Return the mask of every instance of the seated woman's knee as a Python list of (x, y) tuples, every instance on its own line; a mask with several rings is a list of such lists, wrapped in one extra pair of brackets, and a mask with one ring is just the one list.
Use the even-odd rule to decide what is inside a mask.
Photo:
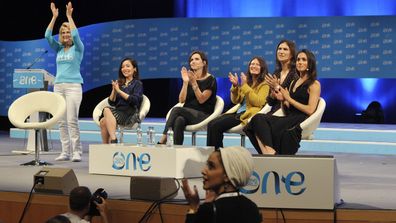
[(112, 114), (111, 110), (109, 110), (111, 109), (107, 107), (103, 109), (103, 114), (105, 117), (109, 115), (110, 114)]
[(171, 113), (172, 115), (176, 115), (176, 116), (180, 115), (182, 110), (183, 110), (183, 107), (176, 107), (172, 109)]
[(178, 128), (187, 126), (186, 125), (186, 122), (184, 117), (180, 116), (176, 118), (174, 124), (174, 128)]
[(105, 120), (104, 116), (101, 120), (100, 118), (99, 125), (100, 123), (100, 128), (105, 128)]

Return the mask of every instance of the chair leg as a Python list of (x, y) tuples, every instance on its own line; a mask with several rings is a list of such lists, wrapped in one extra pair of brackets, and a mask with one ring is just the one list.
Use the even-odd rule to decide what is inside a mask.
[(192, 145), (195, 146), (196, 146), (196, 132), (192, 132)]
[(42, 146), (42, 142), (41, 137), (40, 130), (35, 130), (35, 158), (34, 162), (35, 160), (35, 165), (39, 165), (40, 161), (40, 146)]
[(121, 127), (119, 129), (119, 140), (120, 138), (119, 142), (122, 143), (123, 143), (124, 133), (124, 129), (125, 128)]
[(241, 135), (241, 146), (244, 147), (245, 147), (245, 142), (246, 136), (245, 135)]
[(39, 140), (40, 142), (40, 146), (43, 146), (43, 141), (40, 134), (40, 130), (39, 129), (35, 129), (35, 159), (32, 161), (22, 164), (20, 165), (29, 166), (40, 166), (53, 165), (50, 163), (48, 163), (44, 161), (40, 161), (40, 153)]

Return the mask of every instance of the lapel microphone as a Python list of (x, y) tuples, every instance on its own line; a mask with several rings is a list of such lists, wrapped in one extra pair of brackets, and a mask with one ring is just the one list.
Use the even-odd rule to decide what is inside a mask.
[(42, 54), (35, 58), (35, 60), (25, 69), (31, 69), (32, 66), (36, 63), (37, 63), (40, 58), (47, 53), (48, 53), (48, 50), (45, 50)]

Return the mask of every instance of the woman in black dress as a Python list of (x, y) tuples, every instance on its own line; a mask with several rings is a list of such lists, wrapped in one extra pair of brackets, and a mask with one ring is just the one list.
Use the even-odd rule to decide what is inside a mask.
[(176, 107), (172, 109), (168, 118), (161, 138), (158, 143), (164, 145), (167, 141), (167, 132), (169, 128), (172, 128), (174, 132), (174, 145), (182, 145), (184, 140), (184, 131), (187, 125), (197, 124), (207, 118), (214, 110), (216, 101), (217, 85), (216, 78), (208, 72), (208, 60), (206, 54), (201, 51), (193, 51), (189, 57), (189, 69), (182, 67), (181, 71), (181, 75), (183, 82), (183, 84), (179, 94), (179, 103), (184, 103), (183, 107)]
[(277, 110), (281, 108), (281, 103), (276, 98), (275, 90), (278, 90), (280, 86), (284, 88), (289, 88), (292, 81), (298, 79), (298, 75), (296, 72), (296, 47), (294, 42), (290, 40), (284, 39), (279, 42), (276, 49), (276, 57), (275, 70), (273, 74), (266, 75), (265, 78), (266, 82), (270, 85), (270, 93), (267, 97), (266, 102), (271, 106), (271, 110), (269, 114), (276, 112)]
[[(289, 129), (299, 128), (300, 123), (304, 121), (307, 117), (314, 113), (320, 98), (321, 88), (320, 82), (317, 80), (316, 61), (314, 54), (308, 50), (304, 49), (297, 53), (297, 59), (296, 68), (300, 78), (295, 81), (293, 81), (288, 89), (281, 87), (274, 92), (276, 99), (282, 102), (281, 105), (287, 115), (283, 117), (277, 117), (270, 114), (260, 114), (253, 117), (251, 121), (244, 130), (255, 148), (259, 154), (293, 154), (297, 151), (292, 151), (287, 147), (288, 142), (282, 142), (283, 138)], [(299, 132), (299, 140), (301, 140), (301, 132)]]

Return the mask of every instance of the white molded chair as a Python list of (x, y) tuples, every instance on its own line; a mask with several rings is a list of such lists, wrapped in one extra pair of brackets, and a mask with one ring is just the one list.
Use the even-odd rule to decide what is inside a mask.
[[(196, 144), (196, 132), (201, 131), (206, 131), (207, 125), (208, 123), (217, 117), (222, 113), (224, 106), (224, 101), (221, 97), (217, 95), (216, 97), (216, 101), (214, 111), (213, 113), (201, 122), (193, 125), (187, 125), (185, 131), (193, 133), (192, 134), (192, 145), (195, 146)], [(183, 107), (184, 103), (177, 103), (176, 105), (171, 108), (168, 112), (166, 116), (166, 120), (168, 120), (168, 118), (172, 109), (176, 107)]]
[[(319, 125), (325, 109), (326, 105), (326, 104), (325, 100), (321, 97), (319, 100), (317, 107), (314, 113), (311, 115), (301, 123), (300, 122), (300, 126), (302, 130), (302, 139), (311, 140), (314, 138), (313, 133), (317, 128)], [(265, 114), (269, 112), (271, 108), (272, 107), (267, 104), (263, 107), (264, 112), (259, 112)], [(283, 110), (279, 109), (272, 115), (277, 116), (284, 116)]]
[(300, 124), (301, 129), (303, 130), (302, 133), (302, 139), (306, 139), (311, 140), (314, 138), (313, 132), (316, 130), (320, 123), (322, 117), (325, 110), (326, 104), (325, 100), (322, 98), (320, 98), (316, 111)]
[[(245, 147), (246, 135), (244, 131), (243, 130), (244, 126), (241, 124), (238, 125), (233, 127), (226, 131), (228, 133), (233, 133), (240, 134), (241, 138), (241, 146), (244, 147)], [(240, 104), (236, 104), (226, 112), (225, 113), (225, 114), (229, 114), (236, 113), (241, 106), (243, 106)], [(270, 111), (271, 107), (272, 106), (265, 106), (256, 114), (260, 113), (264, 114)], [(249, 118), (248, 122), (250, 121), (253, 116)]]
[[(245, 127), (241, 124), (238, 125), (231, 128), (226, 131), (228, 133), (233, 133), (240, 134), (241, 138), (241, 146), (244, 147), (245, 147), (245, 141), (246, 137), (244, 132), (243, 131), (243, 127)], [(225, 112), (225, 114), (232, 114), (237, 112), (238, 110), (242, 105), (240, 103), (235, 105), (234, 106)]]
[[(108, 102), (108, 97), (107, 97), (97, 104), (93, 111), (93, 112), (92, 116), (95, 123), (99, 126), (100, 126), (99, 117), (101, 116), (102, 112), (105, 107), (111, 107), (109, 103)], [(143, 97), (141, 105), (139, 109), (139, 117), (141, 123), (144, 120), (150, 109), (151, 104), (150, 101), (146, 95), (143, 95)], [(118, 130), (119, 128), (120, 139), (120, 143), (123, 143), (123, 140), (124, 130), (137, 128), (138, 124), (139, 123), (135, 123), (132, 125), (127, 125), (125, 126), (121, 125), (117, 125)]]
[[(10, 106), (8, 110), (8, 117), (11, 123), (16, 127), (22, 129), (34, 129), (35, 133), (35, 159), (30, 162), (22, 164), (20, 165), (28, 165), (35, 166), (50, 165), (52, 164), (40, 160), (39, 139), (43, 138), (40, 134), (40, 130), (50, 128), (56, 124), (58, 120), (60, 120), (66, 111), (66, 104), (65, 100), (62, 96), (58, 94), (53, 92), (43, 91), (35, 91), (22, 96), (15, 100)], [(27, 118), (38, 112), (45, 112), (50, 113), (52, 117), (42, 122), (25, 122)], [(41, 141), (40, 145), (44, 145), (41, 139)]]

